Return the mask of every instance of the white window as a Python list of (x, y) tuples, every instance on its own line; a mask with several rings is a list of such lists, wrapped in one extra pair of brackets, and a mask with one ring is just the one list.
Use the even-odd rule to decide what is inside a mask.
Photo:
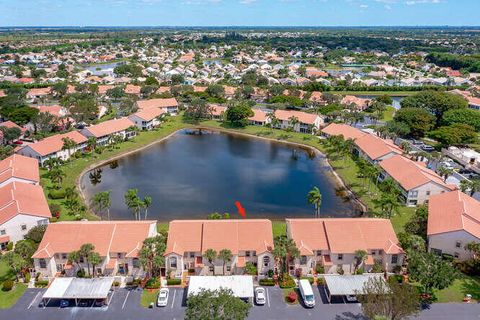
[(40, 268), (41, 268), (45, 269), (47, 265), (46, 262), (46, 260), (42, 258), (43, 259), (39, 259), (39, 264)]
[(391, 263), (393, 264), (397, 264), (398, 262), (398, 255), (392, 255), (391, 259)]
[(62, 259), (65, 259), (63, 260), (67, 259), (67, 254), (66, 253), (62, 253)]
[(300, 259), (300, 265), (306, 265), (307, 261), (307, 256), (301, 256)]
[(246, 257), (250, 257), (250, 251), (245, 251), (245, 255)]
[(227, 272), (230, 272), (231, 271), (231, 267), (229, 266), (227, 266), (226, 269)]
[(409, 192), (409, 197), (414, 198), (418, 197), (418, 190), (413, 190)]
[(456, 241), (455, 247), (457, 248), (461, 248), (461, 242), (460, 241)]
[(459, 253), (457, 252), (454, 253), (454, 258), (458, 259), (459, 257)]
[(338, 260), (343, 260), (343, 254), (338, 254)]
[(322, 255), (322, 251), (321, 250), (317, 250), (316, 253), (317, 256), (321, 256)]
[(0, 235), (5, 235), (6, 234), (6, 230), (5, 229), (1, 229), (3, 230), (0, 230)]
[(270, 257), (268, 256), (264, 256), (263, 261), (265, 267), (269, 266), (270, 261)]
[(23, 231), (27, 230), (27, 225), (26, 224), (22, 224), (21, 226), (21, 230)]
[(177, 268), (177, 258), (175, 257), (171, 257), (170, 260), (170, 267), (173, 268)]
[(194, 258), (195, 256), (195, 252), (190, 252), (190, 258)]

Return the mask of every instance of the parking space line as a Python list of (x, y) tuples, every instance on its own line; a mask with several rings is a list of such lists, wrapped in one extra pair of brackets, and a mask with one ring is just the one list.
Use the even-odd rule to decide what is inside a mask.
[(115, 293), (115, 290), (113, 290), (112, 295), (111, 294), (110, 298), (108, 302), (108, 304), (109, 306), (111, 302)]
[(174, 290), (174, 292), (172, 302), (171, 308), (173, 309), (176, 295), (177, 290)]
[(39, 294), (41, 294), (41, 291), (37, 293), (29, 305), (27, 309), (30, 309), (32, 307), (36, 300)]
[(270, 309), (270, 305), (269, 292), (268, 288), (266, 288), (267, 303), (267, 304)]
[(123, 303), (122, 308), (123, 310), (124, 308), (126, 303), (129, 295), (131, 291), (128, 291)]

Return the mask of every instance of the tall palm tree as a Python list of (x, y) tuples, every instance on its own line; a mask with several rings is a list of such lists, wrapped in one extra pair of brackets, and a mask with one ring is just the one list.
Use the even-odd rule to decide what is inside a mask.
[(81, 255), (79, 251), (73, 251), (69, 253), (67, 258), (70, 263), (74, 263), (78, 265), (77, 266), (80, 270), (80, 263)]
[(361, 264), (367, 259), (368, 253), (364, 250), (357, 250), (354, 252), (355, 258), (354, 274), (355, 273), (356, 273)]
[(97, 141), (95, 137), (89, 137), (87, 141), (87, 147), (91, 153), (92, 152), (93, 152), (97, 144)]
[(130, 210), (132, 210), (135, 220), (140, 220), (140, 210), (143, 206), (143, 202), (138, 196), (138, 189), (130, 189), (125, 193), (124, 197), (125, 203)]
[(111, 205), (111, 201), (110, 197), (111, 191), (104, 191), (98, 193), (94, 195), (91, 201), (91, 205), (97, 212), (101, 212), (105, 210), (107, 210), (107, 219), (110, 220), (110, 214), (109, 209)]
[(382, 215), (386, 215), (389, 219), (392, 217), (393, 213), (398, 211), (400, 204), (398, 200), (398, 195), (396, 195), (391, 193), (387, 193), (383, 192), (379, 199), (374, 199), (373, 201), (375, 205), (376, 208), (380, 208), (381, 210)]
[(314, 205), (314, 209), (315, 217), (318, 218), (320, 217), (320, 208), (322, 200), (322, 195), (318, 187), (315, 186), (307, 195), (307, 200), (309, 204), (313, 204)]
[(63, 179), (66, 175), (60, 168), (56, 167), (54, 168), (53, 168), (49, 171), (48, 176), (52, 182), (56, 183), (58, 187), (61, 183), (62, 183)]
[(211, 266), (213, 266), (213, 262), (217, 257), (217, 252), (213, 249), (207, 249), (203, 255), (203, 258), (207, 260)]
[(289, 123), (289, 126), (293, 131), (295, 127), (299, 122), (299, 119), (297, 117), (293, 116), (292, 116), (288, 119)]
[(92, 266), (92, 274), (94, 278), (96, 274), (96, 272), (95, 267), (101, 263), (102, 261), (101, 256), (96, 252), (91, 252), (88, 257), (88, 260), (89, 262)]
[(453, 172), (453, 170), (445, 167), (441, 167), (437, 169), (439, 175), (444, 178), (444, 183), (448, 178)]
[(82, 256), (85, 260), (87, 264), (87, 269), (89, 277), (91, 275), (90, 270), (90, 262), (89, 257), (90, 257), (92, 252), (94, 252), (95, 247), (94, 245), (90, 243), (86, 243), (81, 246), (79, 251), (81, 258)]
[(147, 219), (148, 209), (149, 207), (152, 203), (152, 198), (149, 196), (145, 196), (143, 200), (143, 206), (145, 210), (145, 220)]
[(403, 141), (400, 146), (403, 151), (404, 155), (408, 155), (412, 150), (412, 148), (409, 142), (405, 141)]
[(295, 243), (292, 238), (287, 238), (285, 234), (281, 236), (274, 237), (274, 249), (272, 253), (277, 261), (280, 271), (281, 275), (288, 270), (289, 260), (300, 257), (300, 253)]
[(231, 251), (228, 249), (223, 249), (219, 251), (218, 258), (223, 261), (223, 275), (225, 275), (225, 267), (227, 262), (230, 262), (233, 256)]
[(62, 150), (66, 150), (68, 155), (68, 158), (70, 158), (71, 154), (71, 150), (76, 147), (77, 143), (72, 139), (67, 137), (63, 137), (65, 138), (62, 138), (63, 143), (62, 148)]

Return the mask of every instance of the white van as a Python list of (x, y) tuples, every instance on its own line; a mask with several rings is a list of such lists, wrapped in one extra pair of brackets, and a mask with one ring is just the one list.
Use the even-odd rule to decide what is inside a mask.
[(315, 306), (315, 298), (313, 292), (312, 287), (307, 279), (301, 279), (299, 282), (299, 288), (302, 298), (304, 302), (305, 306), (312, 308)]

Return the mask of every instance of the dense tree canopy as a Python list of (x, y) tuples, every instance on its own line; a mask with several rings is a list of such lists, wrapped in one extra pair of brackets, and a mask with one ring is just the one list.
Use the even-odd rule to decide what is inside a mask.
[(426, 133), (432, 129), (435, 123), (435, 117), (426, 110), (421, 108), (402, 108), (395, 113), (394, 120), (397, 122), (404, 123), (409, 129), (409, 133), (412, 137), (417, 138), (423, 137)]
[(448, 126), (455, 124), (466, 124), (471, 126), (475, 128), (475, 130), (480, 131), (480, 111), (472, 109), (466, 108), (468, 109), (456, 109), (450, 110), (444, 113), (443, 118), (443, 123)]
[(444, 260), (439, 256), (433, 253), (420, 252), (411, 250), (409, 254), (408, 272), (411, 280), (419, 282), (422, 286), (425, 293), (432, 293), (432, 289), (438, 289), (440, 290), (449, 286), (457, 278), (457, 271), (452, 265), (452, 264)]
[(254, 115), (254, 113), (251, 107), (247, 104), (243, 102), (242, 102), (231, 105), (227, 108), (226, 115), (226, 120), (235, 126), (246, 126), (248, 123), (248, 118)]
[(234, 297), (231, 290), (223, 289), (217, 291), (203, 290), (198, 294), (189, 296), (187, 303), (187, 308), (185, 318), (188, 320), (217, 320), (232, 319), (239, 320), (246, 319), (251, 308), (251, 304), (245, 302), (238, 298)]
[(465, 144), (476, 143), (478, 139), (478, 134), (473, 127), (466, 124), (457, 124), (459, 123), (448, 126), (444, 126), (440, 127), (433, 131), (428, 134), (430, 137), (438, 141), (441, 145), (445, 146)]

